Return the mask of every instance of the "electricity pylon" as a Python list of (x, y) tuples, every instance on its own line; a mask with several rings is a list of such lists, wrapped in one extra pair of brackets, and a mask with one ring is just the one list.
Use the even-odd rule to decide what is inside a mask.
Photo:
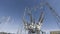
[(44, 13), (42, 11), (39, 19), (37, 24), (36, 22), (35, 24), (35, 22), (32, 18), (32, 14), (30, 13), (27, 14), (30, 16), (30, 21), (31, 23), (26, 22), (24, 18), (23, 19), (24, 24), (25, 28), (25, 29), (29, 31), (28, 34), (37, 33), (35, 34), (40, 34), (40, 28), (41, 30), (42, 23), (44, 19)]
[[(27, 9), (25, 8), (25, 11), (29, 12), (27, 14), (29, 15), (30, 18), (30, 23), (28, 23), (28, 21), (26, 21), (24, 17), (25, 17), (25, 12), (23, 18), (24, 25), (26, 30), (28, 30), (28, 34), (40, 34), (41, 27), (43, 23), (43, 20), (44, 20), (44, 4), (43, 4), (43, 0), (41, 0), (40, 5), (39, 7), (37, 7), (30, 10), (29, 10), (29, 8)], [(30, 11), (34, 9), (39, 8), (40, 10), (42, 12), (40, 13), (40, 18), (39, 18), (38, 23), (35, 22), (35, 19), (33, 18), (32, 12)], [(40, 8), (39, 7), (40, 7)], [(28, 10), (28, 11), (27, 11)]]
[[(28, 30), (28, 34), (36, 34), (34, 33), (39, 34), (40, 34), (40, 32), (43, 22), (45, 13), (44, 12), (44, 6), (47, 6), (51, 11), (54, 16), (54, 18), (55, 16), (57, 20), (60, 21), (60, 17), (55, 11), (49, 4), (48, 2), (43, 2), (43, 0), (41, 0), (40, 5), (36, 8), (39, 8), (41, 12), (40, 15), (40, 19), (39, 17), (38, 23), (36, 23), (34, 17), (33, 19), (31, 10), (28, 9), (28, 14), (30, 17), (30, 23), (27, 21), (26, 20), (24, 17), (25, 17), (25, 13), (23, 19), (24, 25), (26, 30)], [(25, 8), (25, 10), (26, 10), (26, 9)]]

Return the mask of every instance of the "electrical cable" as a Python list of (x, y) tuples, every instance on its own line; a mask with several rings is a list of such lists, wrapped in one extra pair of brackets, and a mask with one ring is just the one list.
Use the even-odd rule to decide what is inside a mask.
[(57, 23), (58, 27), (60, 28), (58, 21), (59, 23), (60, 21), (60, 15), (59, 17), (58, 13), (56, 13), (56, 11), (47, 3), (46, 3), (49, 8), (51, 11), (51, 12), (55, 18), (56, 18), (58, 22)]

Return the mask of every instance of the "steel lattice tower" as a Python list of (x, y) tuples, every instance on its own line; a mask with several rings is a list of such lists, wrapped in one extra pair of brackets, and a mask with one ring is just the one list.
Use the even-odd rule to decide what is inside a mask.
[(25, 8), (25, 11), (28, 10), (28, 14), (30, 17), (30, 23), (27, 22), (24, 17), (25, 17), (25, 13), (24, 12), (23, 20), (25, 29), (28, 30), (28, 34), (40, 34), (42, 23), (43, 25), (44, 15), (45, 17), (44, 9), (46, 5), (49, 9), (50, 9), (52, 13), (58, 20), (59, 22), (60, 20), (57, 18), (60, 18), (60, 16), (58, 16), (58, 15), (55, 11), (49, 4), (50, 3), (43, 1), (45, 0), (40, 0), (40, 5), (35, 8), (32, 9), (32, 10), (37, 8), (40, 9), (41, 13), (40, 12), (40, 17), (38, 21), (38, 23), (36, 23), (32, 16), (31, 10)]

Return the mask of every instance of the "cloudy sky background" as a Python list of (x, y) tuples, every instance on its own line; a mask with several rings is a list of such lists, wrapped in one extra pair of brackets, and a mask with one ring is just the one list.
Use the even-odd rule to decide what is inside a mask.
[[(0, 0), (0, 32), (9, 32), (16, 33), (18, 29), (19, 26), (21, 30), (23, 28), (22, 25), (22, 18), (24, 11), (25, 8), (27, 7), (31, 8), (37, 5), (39, 5), (40, 0)], [(56, 20), (51, 13), (52, 12), (48, 12), (50, 11), (46, 6), (46, 8), (45, 15), (46, 13), (45, 19), (47, 20), (44, 20), (42, 28), (43, 31), (47, 31), (47, 32), (51, 30), (59, 30), (59, 28), (56, 22)], [(60, 15), (60, 1), (59, 3), (60, 0), (45, 0), (48, 1), (50, 5), (54, 8), (59, 15)], [(37, 15), (39, 15), (37, 13), (35, 12)], [(38, 17), (39, 17), (40, 16), (38, 16)], [(36, 18), (37, 18), (37, 17), (36, 16)]]

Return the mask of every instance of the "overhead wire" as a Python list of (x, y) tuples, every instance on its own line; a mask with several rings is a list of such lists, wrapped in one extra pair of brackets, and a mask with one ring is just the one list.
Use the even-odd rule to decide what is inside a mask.
[(57, 12), (56, 14), (56, 12), (47, 2), (46, 4), (49, 8), (54, 16), (56, 17), (59, 22), (60, 22), (60, 16), (59, 16)]
[(57, 12), (56, 14), (56, 11), (50, 6), (48, 2), (46, 4), (51, 11), (51, 12), (55, 18), (55, 20), (56, 18), (58, 22), (57, 23), (58, 27), (60, 28), (58, 21), (59, 23), (60, 21), (60, 16), (59, 16)]

